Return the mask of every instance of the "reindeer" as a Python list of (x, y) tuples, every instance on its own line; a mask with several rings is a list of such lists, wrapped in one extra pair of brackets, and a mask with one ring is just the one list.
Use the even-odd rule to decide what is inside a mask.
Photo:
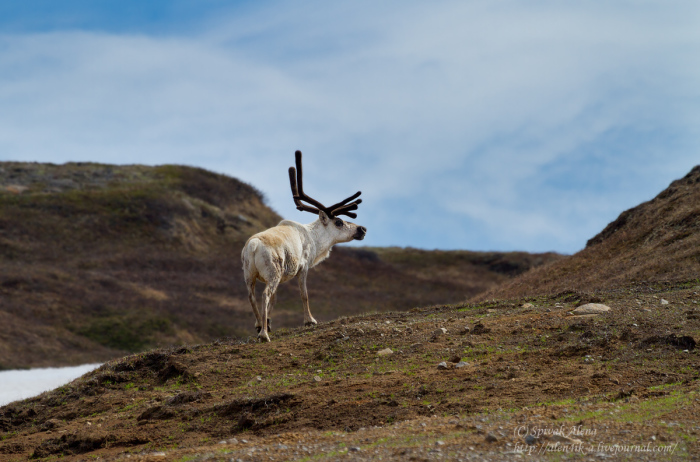
[[(256, 319), (255, 326), (258, 332), (258, 340), (270, 342), (270, 315), (276, 300), (276, 292), (279, 285), (297, 276), (304, 310), (304, 324), (308, 326), (318, 324), (310, 312), (306, 280), (309, 269), (317, 265), (328, 257), (334, 244), (365, 239), (366, 228), (343, 220), (337, 216), (344, 215), (354, 218), (358, 217), (352, 211), (357, 209), (362, 200), (359, 192), (334, 205), (327, 207), (304, 193), (302, 179), (302, 152), (297, 150), (295, 154), (296, 168), (289, 167), (289, 176), (293, 199), (298, 210), (318, 214), (318, 219), (307, 225), (288, 220), (281, 221), (277, 226), (256, 234), (249, 238), (242, 251), (242, 261), (245, 281), (248, 289), (249, 300)], [(262, 299), (262, 313), (258, 308), (255, 296), (255, 287), (258, 279), (266, 284)]]

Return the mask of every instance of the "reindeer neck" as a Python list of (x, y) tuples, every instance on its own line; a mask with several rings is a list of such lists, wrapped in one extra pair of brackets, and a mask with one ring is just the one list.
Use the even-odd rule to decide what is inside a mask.
[(320, 219), (306, 225), (312, 239), (312, 266), (316, 265), (328, 257), (332, 247), (337, 243), (324, 231), (324, 227), (320, 220)]

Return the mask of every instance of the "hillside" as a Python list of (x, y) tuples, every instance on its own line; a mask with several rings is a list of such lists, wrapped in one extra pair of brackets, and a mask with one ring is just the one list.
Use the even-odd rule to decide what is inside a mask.
[[(184, 166), (119, 166), (79, 163), (61, 165), (0, 162), (0, 349), (0, 368), (68, 365), (99, 361), (155, 347), (204, 342), (223, 337), (248, 337), (254, 323), (242, 277), (240, 254), (243, 243), (251, 234), (277, 224), (281, 218), (265, 204), (262, 195), (253, 187), (226, 176)], [(408, 249), (359, 249), (338, 247), (327, 261), (311, 273), (308, 283), (313, 315), (320, 320), (374, 311), (405, 310), (418, 306), (464, 300), (534, 266), (561, 258), (555, 254), (531, 255), (523, 253), (431, 252)], [(273, 317), (273, 328), (302, 324), (301, 304), (296, 284), (282, 285)], [(312, 221), (309, 213), (289, 218)]]
[(672, 182), (670, 186), (652, 199), (624, 212), (597, 235), (590, 239), (584, 249), (574, 255), (522, 275), (503, 285), (478, 295), (474, 300), (484, 300), (492, 298), (514, 298), (571, 291), (592, 292), (630, 286), (649, 287), (665, 286), (688, 281), (700, 282), (700, 203), (700, 166), (696, 166), (683, 178)]
[[(443, 304), (339, 318), (307, 328), (276, 329), (269, 344), (251, 339), (225, 339), (199, 344), (190, 342), (115, 359), (67, 385), (36, 397), (0, 407), (0, 460), (41, 459), (140, 461), (319, 460), (388, 461), (469, 460), (507, 461), (516, 460), (695, 460), (700, 452), (700, 371), (697, 344), (700, 334), (700, 285), (695, 267), (697, 173), (697, 168), (655, 199), (629, 211), (590, 242), (585, 251), (519, 275), (504, 291), (492, 290), (484, 301)], [(425, 252), (413, 249), (338, 249), (334, 264), (376, 265), (362, 293), (386, 291), (388, 304), (400, 289), (370, 286), (385, 271), (414, 284), (407, 295), (415, 298), (414, 287), (429, 287), (422, 296), (430, 297), (430, 275), (502, 274), (517, 274), (546, 255)], [(595, 313), (585, 311), (587, 302), (607, 305)], [(349, 303), (364, 303), (358, 292), (348, 291)], [(334, 269), (317, 274), (318, 279), (333, 277)], [(510, 296), (521, 289), (526, 297)], [(556, 274), (567, 280), (557, 285)]]

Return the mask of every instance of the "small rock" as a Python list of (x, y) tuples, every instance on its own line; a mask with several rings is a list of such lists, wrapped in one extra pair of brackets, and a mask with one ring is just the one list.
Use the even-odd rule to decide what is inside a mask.
[(439, 328), (433, 332), (433, 336), (435, 337), (447, 334), (447, 329), (443, 328)]
[(531, 303), (524, 303), (521, 307), (527, 309), (532, 308), (535, 306)]
[(670, 302), (664, 299), (661, 299), (660, 301), (661, 305), (668, 305), (669, 303)]
[(463, 361), (459, 361), (455, 366), (456, 368), (460, 368), (465, 367), (469, 365), (469, 363)]
[(460, 331), (460, 335), (464, 335), (469, 333), (471, 329), (470, 328), (465, 326)]
[(320, 376), (317, 375), (313, 377), (313, 380), (316, 382), (321, 382), (322, 380)]
[(361, 448), (359, 447), (350, 447), (349, 450), (351, 452), (357, 452), (361, 451)]
[(490, 442), (494, 442), (498, 441), (498, 439), (496, 435), (494, 433), (490, 432), (486, 435), (485, 440), (485, 441)]
[(448, 369), (447, 363), (445, 362), (440, 362), (437, 367), (439, 370), (443, 370)]
[(386, 348), (377, 352), (377, 355), (380, 356), (388, 356), (393, 354), (393, 352), (390, 348)]
[(29, 189), (28, 187), (21, 185), (10, 185), (5, 187), (6, 191), (7, 191), (14, 194), (21, 194)]
[(529, 434), (525, 437), (525, 440), (526, 444), (531, 445), (535, 445), (537, 442), (538, 440), (539, 439), (534, 436), (535, 435)]
[(581, 315), (598, 314), (606, 312), (611, 310), (610, 307), (602, 304), (594, 303), (590, 303), (581, 306), (572, 311), (574, 315)]
[(477, 322), (474, 326), (473, 330), (472, 331), (473, 334), (478, 335), (485, 334), (490, 332), (490, 329), (484, 326), (481, 322)]
[(549, 441), (557, 442), (564, 445), (581, 444), (582, 442), (581, 440), (570, 438), (562, 435), (556, 434), (554, 434), (549, 437)]
[(461, 361), (461, 357), (460, 357), (456, 355), (452, 357), (451, 357), (449, 361), (452, 363), (459, 363)]

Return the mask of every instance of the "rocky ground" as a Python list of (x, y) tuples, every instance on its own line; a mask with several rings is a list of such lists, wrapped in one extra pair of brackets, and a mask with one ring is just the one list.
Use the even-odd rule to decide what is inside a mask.
[[(695, 280), (685, 284), (645, 286), (596, 293), (567, 292), (535, 298), (427, 307), (403, 313), (381, 313), (340, 319), (309, 328), (275, 331), (270, 344), (225, 340), (139, 354), (116, 360), (62, 388), (0, 409), (0, 459), (135, 460), (417, 460), (694, 460), (699, 452), (699, 370), (695, 340), (700, 334), (700, 286)], [(590, 303), (604, 304), (611, 309), (599, 314), (573, 314), (576, 309)]]

